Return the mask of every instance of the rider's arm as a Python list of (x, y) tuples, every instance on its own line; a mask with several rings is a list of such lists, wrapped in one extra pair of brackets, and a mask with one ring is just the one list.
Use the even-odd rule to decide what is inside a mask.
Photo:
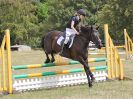
[(71, 23), (71, 28), (77, 33), (75, 34), (79, 34), (79, 32), (77, 32), (77, 31), (74, 27), (75, 22), (73, 20)]

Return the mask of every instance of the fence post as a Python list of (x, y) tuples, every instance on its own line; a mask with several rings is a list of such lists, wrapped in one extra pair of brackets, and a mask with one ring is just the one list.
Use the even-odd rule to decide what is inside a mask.
[(111, 76), (111, 70), (110, 57), (109, 44), (108, 46), (109, 42), (108, 31), (108, 24), (106, 24), (104, 25), (105, 37), (105, 41), (106, 47), (106, 51), (107, 55), (106, 53), (107, 57), (107, 61), (108, 71), (108, 77), (110, 80)]
[(128, 43), (127, 39), (126, 30), (125, 28), (124, 31), (125, 43), (126, 55), (126, 59), (128, 59), (128, 48), (127, 41)]
[(8, 29), (5, 31), (6, 35), (6, 43), (7, 57), (7, 61), (8, 75), (8, 92), (11, 93), (12, 93), (12, 89), (13, 91), (12, 86), (12, 75), (11, 62), (11, 52), (10, 39), (10, 31)]

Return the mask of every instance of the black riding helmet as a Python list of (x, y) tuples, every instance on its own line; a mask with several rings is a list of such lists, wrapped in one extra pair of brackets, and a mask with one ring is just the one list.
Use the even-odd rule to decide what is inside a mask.
[(81, 15), (86, 16), (86, 13), (84, 9), (80, 9), (76, 12)]

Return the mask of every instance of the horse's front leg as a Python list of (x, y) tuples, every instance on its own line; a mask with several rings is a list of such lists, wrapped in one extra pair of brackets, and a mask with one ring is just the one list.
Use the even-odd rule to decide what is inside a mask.
[[(87, 76), (88, 82), (89, 87), (92, 87), (92, 82), (94, 79), (92, 72), (91, 73), (90, 68), (88, 64), (88, 59), (84, 60), (82, 57), (80, 60), (81, 65), (82, 64), (83, 65)], [(90, 80), (90, 78), (91, 78), (91, 79)]]
[(91, 80), (94, 81), (95, 79), (90, 69), (90, 67), (88, 63), (88, 59), (86, 59), (85, 62), (86, 62), (88, 66), (87, 67)]

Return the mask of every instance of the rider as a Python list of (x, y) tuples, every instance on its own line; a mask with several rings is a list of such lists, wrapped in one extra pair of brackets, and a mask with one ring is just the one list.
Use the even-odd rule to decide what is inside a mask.
[(66, 29), (65, 39), (64, 44), (67, 44), (69, 40), (71, 35), (75, 35), (75, 34), (79, 35), (79, 32), (75, 29), (78, 24), (85, 18), (86, 14), (87, 13), (83, 10), (85, 9), (79, 9), (75, 14), (75, 15), (71, 17), (71, 18), (67, 24)]

